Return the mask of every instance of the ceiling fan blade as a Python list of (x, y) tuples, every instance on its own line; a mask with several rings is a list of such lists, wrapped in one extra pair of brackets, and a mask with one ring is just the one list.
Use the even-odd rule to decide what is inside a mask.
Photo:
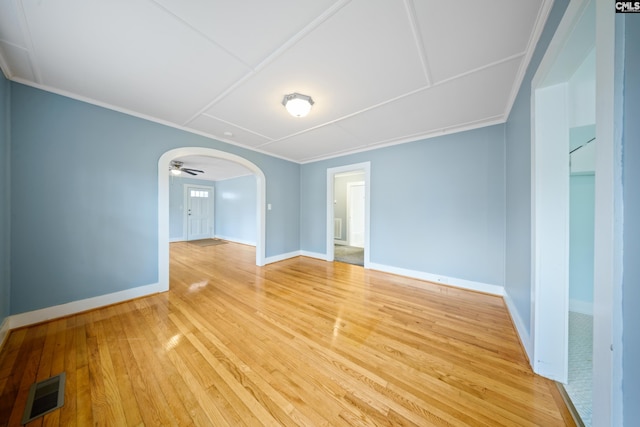
[(196, 176), (197, 174), (190, 171), (191, 170), (182, 169), (180, 170), (186, 173), (191, 175)]
[(193, 169), (189, 168), (182, 168), (183, 171), (189, 171), (193, 172), (204, 173), (204, 171), (200, 170)]

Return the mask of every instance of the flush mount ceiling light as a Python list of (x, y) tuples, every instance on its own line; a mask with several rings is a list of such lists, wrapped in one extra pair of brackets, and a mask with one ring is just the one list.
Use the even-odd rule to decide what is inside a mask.
[(293, 93), (284, 96), (282, 103), (290, 114), (295, 117), (304, 117), (309, 113), (314, 102), (310, 96), (304, 95), (297, 93)]

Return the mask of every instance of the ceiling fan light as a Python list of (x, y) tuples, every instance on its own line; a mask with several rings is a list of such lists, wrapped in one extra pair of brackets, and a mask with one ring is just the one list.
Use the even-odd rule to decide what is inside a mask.
[(305, 117), (309, 113), (314, 102), (310, 96), (304, 95), (297, 93), (293, 93), (284, 96), (282, 103), (290, 114), (295, 117)]
[(176, 168), (172, 168), (174, 169), (171, 169), (171, 174), (176, 176), (181, 174), (181, 170)]

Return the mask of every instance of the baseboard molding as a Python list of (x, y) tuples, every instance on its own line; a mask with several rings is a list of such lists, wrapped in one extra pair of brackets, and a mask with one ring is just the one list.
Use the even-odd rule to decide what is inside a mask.
[(580, 300), (570, 299), (569, 304), (569, 311), (583, 314), (593, 316), (593, 303), (582, 301)]
[(334, 239), (334, 244), (339, 245), (348, 245), (348, 241), (344, 240), (336, 239)]
[(293, 251), (295, 252), (291, 252), (273, 256), (265, 258), (265, 265), (277, 262), (296, 257), (301, 255), (301, 251)]
[(10, 330), (10, 317), (6, 317), (0, 326), (0, 352), (1, 352), (8, 337)]
[(184, 241), (186, 240), (182, 237), (177, 237), (179, 238), (171, 238), (169, 239), (169, 243), (180, 242)]
[(215, 238), (235, 243), (237, 243), (250, 246), (256, 246), (256, 242), (254, 241), (245, 240), (241, 239), (234, 238), (229, 236), (215, 234)]
[(516, 308), (512, 299), (506, 290), (505, 291), (503, 297), (506, 306), (516, 330), (522, 346), (524, 349), (528, 358), (530, 365), (533, 366), (533, 348), (530, 335), (521, 316)]
[(146, 285), (117, 292), (54, 306), (32, 311), (9, 316), (9, 328), (13, 329), (47, 321), (118, 303), (166, 291), (158, 282), (157, 284)]
[(327, 260), (327, 258), (326, 254), (307, 251), (301, 250), (299, 255), (303, 256), (318, 259), (325, 261)]
[(502, 286), (489, 284), (433, 274), (425, 272), (406, 269), (390, 266), (374, 263), (368, 263), (365, 267), (370, 269), (409, 277), (427, 281), (456, 287), (500, 296), (504, 295), (504, 289)]

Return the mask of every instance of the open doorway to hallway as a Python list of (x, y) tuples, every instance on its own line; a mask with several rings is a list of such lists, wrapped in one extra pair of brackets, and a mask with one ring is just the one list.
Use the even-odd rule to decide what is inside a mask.
[(370, 168), (370, 162), (362, 163), (327, 169), (327, 261), (338, 261), (367, 267), (369, 263), (369, 200), (370, 188), (369, 184)]
[(258, 166), (242, 157), (223, 151), (201, 147), (182, 147), (165, 152), (158, 161), (158, 282), (160, 291), (169, 290), (169, 253), (170, 231), (170, 164), (172, 160), (186, 156), (202, 156), (214, 159), (220, 159), (236, 163), (248, 169), (255, 177), (255, 264), (262, 267), (265, 263), (265, 242), (266, 206), (265, 202), (266, 194), (266, 177)]
[(594, 330), (593, 326), (595, 243), (595, 189), (597, 156), (596, 145), (596, 119), (597, 101), (595, 39), (596, 3), (591, 0), (581, 0), (570, 5), (552, 43), (534, 77), (532, 84), (532, 304), (533, 365), (535, 372), (557, 381), (578, 423), (587, 426), (591, 426), (594, 400)]
[(334, 175), (334, 261), (364, 266), (365, 196), (364, 170), (355, 170)]

